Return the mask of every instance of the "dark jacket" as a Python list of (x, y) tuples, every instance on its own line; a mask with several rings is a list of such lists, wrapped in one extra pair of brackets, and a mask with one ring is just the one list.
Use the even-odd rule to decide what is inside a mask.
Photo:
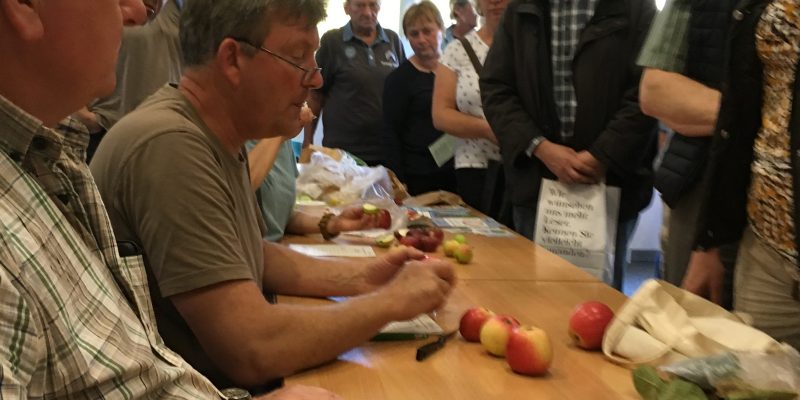
[(650, 201), (652, 193), (652, 160), (655, 154), (655, 120), (644, 115), (639, 108), (638, 92), (641, 70), (635, 60), (656, 10), (653, 2), (648, 0), (599, 0), (594, 15), (583, 30), (572, 66), (577, 105), (574, 135), (566, 144), (561, 141), (553, 91), (549, 0), (518, 0), (511, 1), (495, 35), (480, 80), (485, 115), (499, 141), (513, 204), (532, 208), (536, 206), (541, 178), (556, 178), (539, 159), (526, 156), (525, 151), (532, 139), (542, 135), (552, 142), (566, 145), (578, 151), (587, 150), (607, 167), (607, 184), (622, 187), (620, 219), (626, 220), (636, 216)]
[[(723, 77), (726, 35), (733, 10), (738, 0), (694, 0), (692, 4), (688, 35), (689, 43), (685, 75), (689, 78), (720, 91)], [(662, 162), (655, 175), (655, 188), (660, 191), (662, 200), (671, 207), (676, 207), (680, 199), (693, 188), (703, 175), (711, 147), (711, 137), (687, 137), (679, 133), (673, 136), (663, 157)]]
[[(697, 243), (700, 248), (708, 248), (734, 242), (740, 239), (747, 222), (747, 199), (751, 178), (751, 165), (754, 158), (753, 144), (761, 126), (761, 110), (763, 94), (762, 66), (756, 50), (755, 29), (768, 0), (743, 0), (733, 13), (733, 22), (730, 29), (726, 55), (726, 71), (723, 87), (722, 101), (708, 169), (710, 182), (700, 219)], [(800, 101), (794, 101), (789, 126), (792, 159), (794, 208), (795, 244), (800, 249), (800, 201), (800, 142)], [(794, 99), (800, 98), (800, 80), (795, 80), (793, 88)]]

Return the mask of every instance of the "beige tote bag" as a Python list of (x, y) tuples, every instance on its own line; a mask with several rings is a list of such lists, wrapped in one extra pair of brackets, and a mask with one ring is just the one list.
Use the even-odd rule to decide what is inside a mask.
[(621, 308), (607, 328), (602, 345), (603, 352), (610, 360), (625, 365), (637, 365), (641, 364), (662, 365), (689, 358), (706, 357), (730, 351), (779, 351), (779, 343), (763, 332), (748, 325), (740, 317), (701, 297), (660, 280), (647, 280)]

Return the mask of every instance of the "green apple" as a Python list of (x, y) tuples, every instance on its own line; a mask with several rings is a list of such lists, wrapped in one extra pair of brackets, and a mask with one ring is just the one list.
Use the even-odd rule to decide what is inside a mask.
[(467, 241), (466, 237), (462, 234), (458, 234), (454, 236), (453, 240), (457, 241), (458, 243), (465, 244), (467, 243)]
[(448, 257), (454, 257), (454, 253), (457, 247), (461, 245), (458, 241), (452, 239), (444, 242), (443, 246), (444, 254)]
[(466, 264), (470, 263), (473, 257), (473, 254), (471, 246), (464, 244), (460, 244), (453, 250), (453, 255), (457, 262), (461, 264)]

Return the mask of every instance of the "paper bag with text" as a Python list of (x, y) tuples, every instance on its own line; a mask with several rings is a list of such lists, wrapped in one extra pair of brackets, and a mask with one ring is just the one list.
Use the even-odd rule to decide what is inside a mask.
[(602, 183), (593, 185), (575, 184), (566, 184), (543, 178), (541, 186), (536, 218), (535, 237), (536, 243), (606, 282), (610, 282), (613, 276), (615, 242), (620, 195), (620, 189)]

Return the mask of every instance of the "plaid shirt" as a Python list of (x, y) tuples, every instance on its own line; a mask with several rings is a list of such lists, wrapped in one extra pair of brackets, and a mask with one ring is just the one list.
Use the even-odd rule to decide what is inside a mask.
[(84, 159), (88, 135), (80, 124), (68, 119), (58, 132), (48, 128), (0, 96), (0, 398), (91, 399), (219, 399), (220, 395), (211, 383), (165, 346), (157, 331), (141, 257), (120, 258), (107, 215)]
[(593, 15), (598, 0), (550, 0), (551, 23), (552, 39), (551, 48), (553, 69), (554, 93), (556, 108), (561, 124), (561, 140), (567, 140), (573, 136), (577, 103), (572, 80), (572, 63), (579, 41), (581, 32)]

